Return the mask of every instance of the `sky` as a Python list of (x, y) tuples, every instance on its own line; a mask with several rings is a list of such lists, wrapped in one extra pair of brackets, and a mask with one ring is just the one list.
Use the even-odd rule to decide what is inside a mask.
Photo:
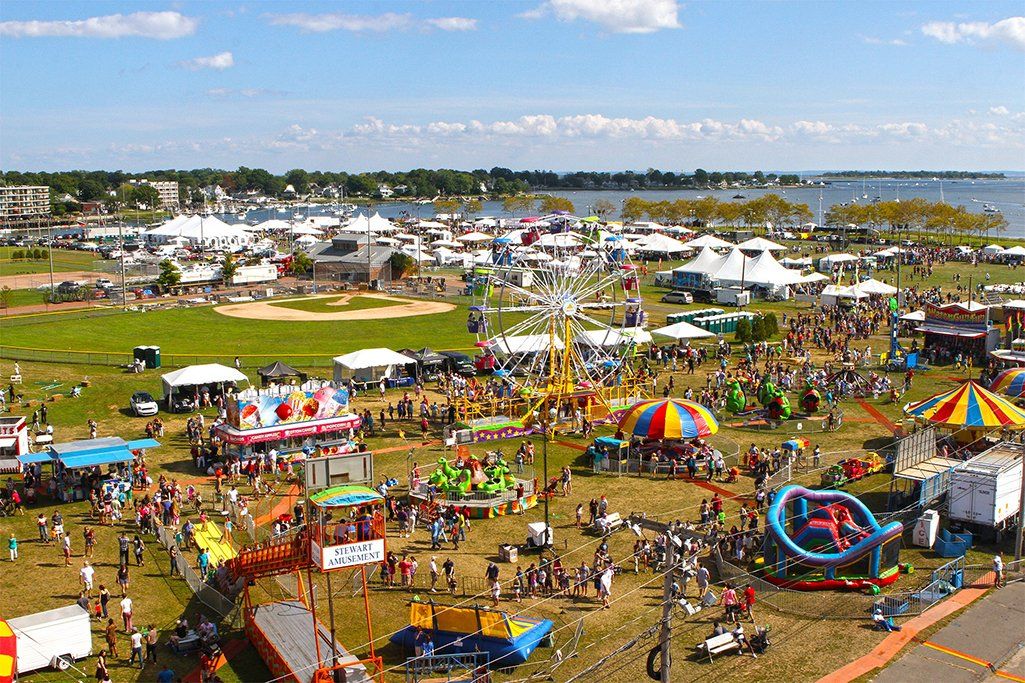
[(55, 2), (8, 0), (0, 4), (0, 165), (4, 170), (218, 168), (261, 167), (278, 173), (291, 168), (357, 171), (426, 167), (578, 170), (663, 169), (908, 169), (1025, 170), (1025, 18), (1021, 1), (903, 2), (896, 1), (680, 2), (673, 0), (567, 0), (256, 2)]

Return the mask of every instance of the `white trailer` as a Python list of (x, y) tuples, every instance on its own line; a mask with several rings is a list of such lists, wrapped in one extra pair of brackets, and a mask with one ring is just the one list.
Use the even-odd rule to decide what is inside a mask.
[(948, 495), (948, 517), (953, 520), (989, 527), (998, 527), (1018, 514), (1020, 507), (1022, 468), (1022, 459), (1025, 448), (1022, 444), (1002, 443), (974, 457), (952, 471), (950, 475), (950, 487)]
[(243, 265), (238, 267), (231, 280), (231, 285), (246, 285), (276, 281), (278, 278), (277, 268), (274, 264), (266, 263), (251, 265)]
[(89, 613), (76, 604), (7, 620), (8, 625), (16, 636), (17, 646), (17, 673), (24, 674), (39, 669), (50, 667), (60, 670), (66, 670), (76, 661), (86, 658), (92, 654), (92, 638)]

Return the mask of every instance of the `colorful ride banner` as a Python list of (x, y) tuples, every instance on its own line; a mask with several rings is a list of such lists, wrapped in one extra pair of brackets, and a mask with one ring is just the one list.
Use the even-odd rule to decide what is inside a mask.
[(239, 430), (256, 429), (267, 427), (278, 427), (340, 417), (348, 414), (349, 395), (347, 390), (326, 386), (314, 392), (296, 390), (289, 394), (275, 395), (263, 395), (228, 402), (226, 411), (229, 424)]
[(986, 333), (988, 328), (988, 308), (983, 308), (979, 310), (971, 311), (958, 304), (952, 304), (944, 306), (938, 306), (928, 303), (925, 308), (925, 325), (941, 326), (955, 328), (959, 331), (967, 332)]

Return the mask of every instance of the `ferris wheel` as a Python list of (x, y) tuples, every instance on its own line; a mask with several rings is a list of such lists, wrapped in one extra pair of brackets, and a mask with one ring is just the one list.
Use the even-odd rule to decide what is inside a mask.
[(509, 389), (538, 402), (562, 399), (579, 392), (612, 385), (632, 371), (630, 362), (636, 345), (633, 335), (644, 322), (638, 272), (617, 240), (584, 242), (576, 233), (537, 234), (517, 244), (508, 239), (495, 239), (486, 265), (476, 266), (470, 278), (474, 296), (467, 327), (476, 337), (476, 343), (496, 376), (506, 382)]

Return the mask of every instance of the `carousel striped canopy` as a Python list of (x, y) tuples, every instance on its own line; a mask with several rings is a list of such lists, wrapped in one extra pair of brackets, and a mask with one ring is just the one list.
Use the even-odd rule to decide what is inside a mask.
[(1014, 398), (1022, 398), (1025, 393), (1025, 368), (1018, 367), (1002, 371), (993, 381), (990, 386), (990, 390), (996, 393), (1005, 395)]
[(637, 402), (624, 413), (619, 422), (619, 429), (639, 437), (651, 439), (688, 439), (711, 436), (719, 430), (718, 422), (709, 409), (698, 403), (680, 399), (658, 399)]
[(1025, 427), (1025, 412), (1007, 400), (987, 390), (973, 381), (968, 381), (956, 389), (938, 394), (919, 402), (908, 404), (904, 409), (907, 414), (917, 419), (943, 426), (961, 428), (992, 429), (1003, 427), (1020, 429)]

